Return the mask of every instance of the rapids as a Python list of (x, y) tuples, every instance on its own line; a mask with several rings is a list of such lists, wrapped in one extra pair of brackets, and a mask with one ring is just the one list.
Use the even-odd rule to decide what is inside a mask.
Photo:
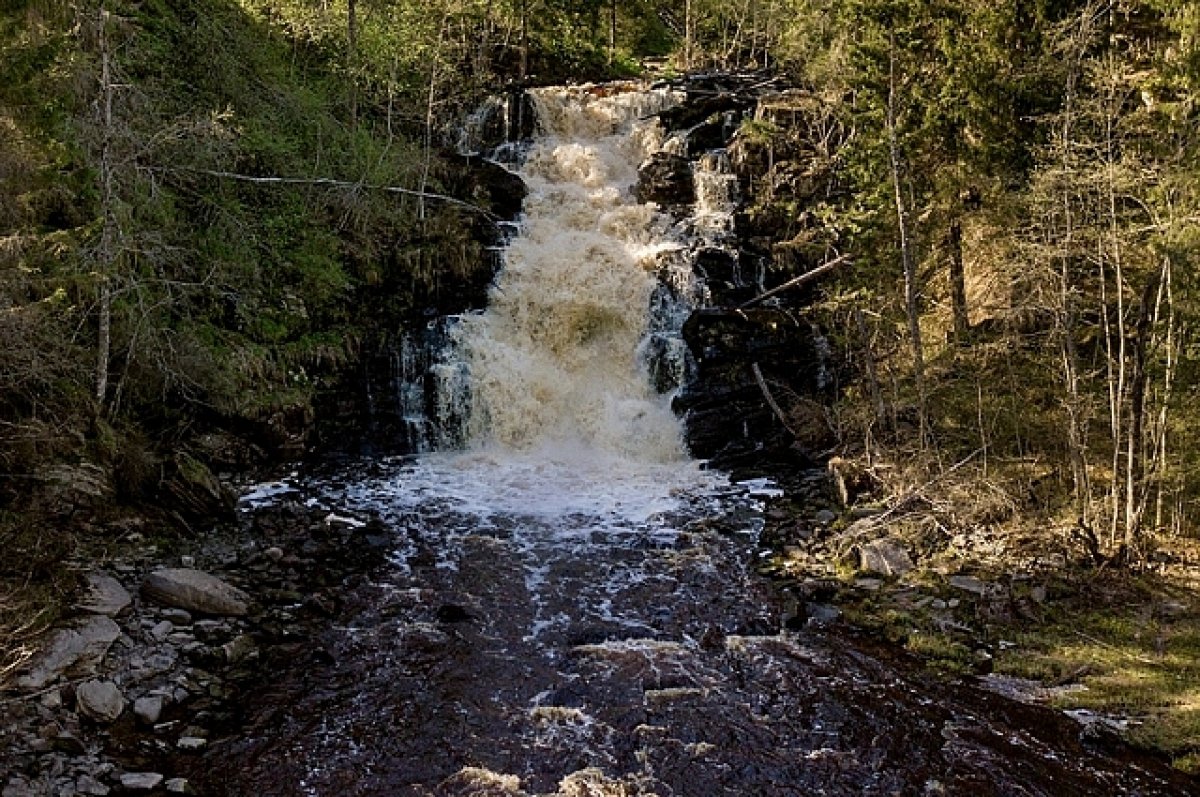
[[(650, 372), (686, 375), (685, 348), (674, 344), (690, 297), (701, 293), (678, 268), (689, 234), (726, 234), (721, 221), (679, 227), (632, 196), (639, 162), (666, 141), (653, 116), (679, 99), (669, 91), (622, 85), (535, 91), (540, 134), (519, 169), (531, 190), (519, 236), (510, 245), (487, 311), (454, 324), (452, 393), (439, 399), (447, 417), (464, 418), (463, 448), (356, 465), (326, 477), (300, 477), (247, 494), (242, 509), (298, 500), (355, 523), (375, 519), (389, 532), (390, 565), (347, 593), (347, 610), (288, 672), (263, 673), (261, 693), (249, 698), (239, 730), (211, 745), (196, 781), (204, 793), (239, 795), (648, 795), (1169, 794), (1170, 783), (1132, 763), (1112, 762), (1082, 744), (1072, 721), (971, 689), (923, 680), (903, 665), (863, 652), (861, 644), (819, 629), (781, 630), (779, 597), (754, 568), (768, 486), (732, 483), (688, 458), (670, 404), (671, 384), (651, 386)], [(721, 213), (734, 187), (714, 155), (700, 187), (709, 216)], [(669, 367), (646, 362), (649, 349), (678, 359)]]

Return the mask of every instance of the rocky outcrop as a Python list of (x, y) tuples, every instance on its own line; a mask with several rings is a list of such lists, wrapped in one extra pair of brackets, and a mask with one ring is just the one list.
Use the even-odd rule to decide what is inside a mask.
[(198, 570), (183, 568), (157, 570), (147, 576), (141, 586), (142, 593), (148, 598), (167, 605), (210, 615), (237, 616), (245, 615), (248, 610), (249, 595), (216, 577)]

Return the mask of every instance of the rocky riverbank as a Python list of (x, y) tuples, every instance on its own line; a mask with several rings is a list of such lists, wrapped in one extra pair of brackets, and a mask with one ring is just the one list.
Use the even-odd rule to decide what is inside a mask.
[(339, 615), (357, 583), (363, 582), (391, 549), (391, 531), (378, 521), (347, 517), (287, 500), (268, 508), (245, 513), (191, 544), (166, 547), (151, 541), (146, 530), (130, 533), (118, 549), (96, 559), (84, 575), (86, 586), (73, 610), (77, 615), (50, 636), (13, 685), (0, 694), (0, 772), (7, 773), (0, 787), (3, 797), (95, 795), (134, 793), (189, 793), (188, 761), (205, 751), (210, 739), (238, 732), (239, 708), (248, 691), (261, 688), (273, 675), (329, 656), (313, 640)]

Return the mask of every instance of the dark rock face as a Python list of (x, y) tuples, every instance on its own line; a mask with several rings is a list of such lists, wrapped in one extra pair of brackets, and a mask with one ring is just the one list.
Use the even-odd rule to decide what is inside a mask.
[(762, 308), (745, 310), (712, 308), (695, 311), (684, 326), (684, 337), (696, 362), (696, 375), (676, 399), (673, 408), (683, 416), (687, 440), (694, 456), (712, 460), (714, 465), (726, 467), (740, 464), (749, 455), (765, 455), (767, 447), (778, 448), (777, 455), (804, 459), (789, 447), (791, 435), (771, 408), (752, 369), (756, 363), (767, 384), (786, 384), (793, 390), (817, 393), (818, 358), (808, 327), (794, 313), (781, 309)]
[(663, 152), (659, 152), (652, 155), (639, 169), (639, 179), (636, 189), (638, 200), (642, 202), (653, 202), (667, 208), (680, 209), (695, 202), (695, 191), (691, 164), (689, 160), (681, 156)]

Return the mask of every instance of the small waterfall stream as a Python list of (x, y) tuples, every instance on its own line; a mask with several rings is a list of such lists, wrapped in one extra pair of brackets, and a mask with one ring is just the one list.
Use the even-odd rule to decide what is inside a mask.
[[(353, 594), (354, 611), (320, 640), (322, 657), (273, 683), (274, 702), (251, 706), (243, 737), (211, 747), (208, 793), (238, 795), (558, 795), (584, 797), (850, 794), (1048, 794), (1089, 781), (1040, 736), (974, 715), (975, 705), (818, 633), (782, 631), (779, 597), (753, 570), (769, 484), (733, 484), (687, 457), (669, 400), (690, 368), (679, 332), (690, 306), (704, 295), (692, 276), (688, 245), (716, 246), (731, 232), (732, 177), (719, 152), (707, 157), (698, 178), (700, 216), (679, 226), (632, 198), (638, 163), (665, 140), (652, 117), (678, 99), (672, 92), (618, 84), (532, 91), (541, 131), (519, 167), (531, 190), (520, 234), (512, 242), (486, 312), (431, 325), (425, 347), (402, 351), (399, 370), (423, 388), (402, 395), (414, 440), (438, 450), (363, 464), (327, 478), (277, 484), (246, 496), (243, 508), (292, 499), (389, 532), (391, 566)], [(1029, 788), (988, 791), (1018, 756)]]

